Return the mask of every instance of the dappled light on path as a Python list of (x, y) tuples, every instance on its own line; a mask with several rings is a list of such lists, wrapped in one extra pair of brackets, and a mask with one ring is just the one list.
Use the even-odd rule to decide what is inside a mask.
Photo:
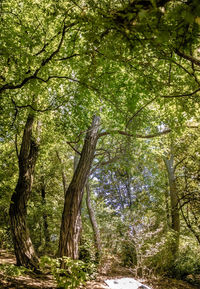
[(119, 278), (121, 279), (105, 280), (105, 282), (108, 286), (111, 289), (151, 289), (151, 288), (147, 286), (142, 284), (136, 280), (132, 278)]

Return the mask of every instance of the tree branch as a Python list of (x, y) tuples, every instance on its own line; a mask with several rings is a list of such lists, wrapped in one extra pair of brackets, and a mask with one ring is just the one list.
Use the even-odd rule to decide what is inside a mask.
[(81, 155), (81, 153), (70, 143), (72, 142), (66, 142), (77, 154)]
[(188, 55), (186, 55), (186, 54), (182, 52), (177, 49), (175, 49), (175, 53), (181, 57), (187, 60), (188, 60), (194, 64), (198, 66), (200, 66), (200, 60), (199, 60), (192, 56)]
[(136, 112), (134, 113), (132, 117), (128, 120), (126, 127), (127, 128), (128, 127), (130, 123), (133, 119), (135, 117), (145, 108), (154, 101), (157, 97), (155, 97), (152, 99), (143, 106)]
[(171, 129), (167, 129), (161, 132), (156, 133), (148, 135), (132, 134), (129, 133), (125, 131), (116, 130), (112, 130), (105, 132), (99, 133), (98, 137), (100, 138), (100, 137), (109, 135), (113, 134), (117, 134), (124, 135), (128, 137), (133, 137), (145, 139), (157, 137), (162, 135), (167, 134), (171, 132)]
[(163, 98), (176, 98), (185, 97), (192, 96), (198, 92), (200, 91), (200, 86), (199, 88), (192, 92), (182, 94), (178, 95), (166, 95), (160, 96)]
[(64, 40), (64, 38), (67, 28), (69, 28), (73, 27), (76, 23), (72, 23), (68, 26), (67, 26), (64, 24), (62, 31), (61, 39), (60, 40), (56, 49), (56, 50), (53, 51), (50, 56), (45, 59), (43, 59), (39, 68), (37, 68), (33, 74), (29, 76), (24, 78), (21, 82), (22, 83), (16, 84), (7, 84), (3, 85), (0, 89), (0, 93), (8, 89), (17, 89), (22, 87), (28, 82), (32, 79), (39, 79), (39, 77), (37, 77), (37, 75), (43, 66), (44, 66), (51, 61), (54, 56), (58, 53), (61, 47)]

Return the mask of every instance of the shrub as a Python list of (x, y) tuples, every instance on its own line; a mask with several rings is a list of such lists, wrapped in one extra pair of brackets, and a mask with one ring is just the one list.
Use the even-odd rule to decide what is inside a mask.
[(4, 276), (18, 276), (23, 275), (29, 272), (30, 272), (30, 270), (22, 266), (17, 266), (13, 264), (3, 264), (1, 265), (0, 266), (0, 271), (4, 273)]
[(137, 265), (137, 255), (134, 241), (132, 240), (127, 240), (129, 239), (122, 241), (121, 250), (121, 258), (124, 266), (132, 266)]
[[(85, 283), (85, 281), (90, 279), (93, 275), (95, 271), (95, 265), (91, 263), (86, 263), (82, 261), (78, 260), (72, 260), (71, 258), (67, 257), (53, 259), (49, 257), (46, 256), (41, 258), (41, 267), (45, 267), (45, 265), (49, 265), (51, 267), (51, 271), (57, 283), (58, 288), (70, 289), (74, 289), (81, 285)], [(64, 269), (60, 268), (61, 262), (64, 262)]]
[(200, 271), (200, 257), (198, 252), (192, 251), (190, 247), (188, 245), (188, 247), (181, 251), (179, 255), (174, 264), (174, 269), (173, 267), (174, 275), (177, 277), (183, 279), (188, 275), (193, 274), (198, 274)]

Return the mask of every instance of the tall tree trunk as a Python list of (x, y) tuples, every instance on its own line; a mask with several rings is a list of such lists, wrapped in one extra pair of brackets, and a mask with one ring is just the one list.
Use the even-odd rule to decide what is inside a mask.
[(43, 225), (44, 231), (45, 245), (45, 249), (48, 249), (50, 241), (50, 235), (48, 223), (47, 219), (46, 206), (46, 191), (44, 182), (42, 182), (41, 191), (42, 202), (43, 208)]
[(34, 120), (34, 116), (29, 113), (26, 123), (23, 134), (22, 142), (18, 161), (19, 167), (19, 175), (17, 184), (14, 192), (11, 198), (11, 202), (9, 212), (11, 229), (14, 247), (17, 263), (17, 265), (21, 265), (28, 268), (37, 269), (39, 265), (39, 262), (32, 243), (30, 237), (29, 231), (27, 225), (26, 219), (27, 211), (27, 203), (29, 199), (31, 191), (33, 181), (33, 177), (35, 165), (38, 153), (38, 146), (32, 138), (32, 132)]
[(61, 166), (61, 171), (62, 177), (63, 187), (64, 195), (65, 195), (67, 188), (67, 179), (63, 166), (63, 161), (60, 156), (57, 150), (56, 153), (56, 154)]
[(170, 196), (169, 192), (167, 188), (168, 187), (168, 183), (166, 183), (165, 196), (165, 202), (166, 218), (168, 227), (172, 226), (171, 225), (171, 218), (170, 214), (169, 201), (169, 196)]
[(180, 219), (178, 203), (178, 194), (176, 186), (175, 174), (174, 161), (174, 160), (172, 153), (169, 159), (165, 158), (164, 159), (165, 164), (168, 174), (169, 185), (170, 191), (171, 214), (171, 226), (172, 228), (175, 232), (176, 233), (174, 246), (172, 250), (173, 254), (176, 255), (177, 255), (179, 249), (179, 245), (180, 225)]
[(91, 203), (90, 190), (89, 182), (87, 180), (86, 187), (86, 194), (87, 192), (86, 201), (87, 207), (90, 219), (91, 224), (92, 226), (94, 237), (95, 246), (96, 250), (96, 261), (99, 262), (101, 255), (101, 242), (100, 233), (98, 227), (98, 225), (96, 219), (94, 210)]
[(80, 231), (80, 213), (82, 200), (84, 189), (85, 184), (89, 174), (94, 156), (96, 146), (98, 138), (98, 130), (100, 122), (100, 118), (94, 115), (91, 127), (88, 130), (85, 139), (79, 162), (75, 171), (71, 182), (66, 192), (65, 197), (65, 201), (60, 232), (59, 249), (59, 257), (66, 256), (76, 259), (78, 258), (78, 247)]

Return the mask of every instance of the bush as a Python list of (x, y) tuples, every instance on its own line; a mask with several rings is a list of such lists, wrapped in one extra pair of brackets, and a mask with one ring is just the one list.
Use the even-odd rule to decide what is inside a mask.
[(121, 250), (121, 259), (123, 263), (124, 266), (133, 266), (137, 265), (137, 255), (134, 241), (132, 240), (127, 240), (129, 239), (122, 241)]
[(1, 228), (0, 231), (0, 247), (5, 249), (9, 249), (12, 248), (13, 244), (12, 246), (12, 240), (11, 233), (9, 229), (10, 228)]
[(91, 248), (92, 248), (91, 244), (87, 241), (86, 240), (86, 239), (82, 240), (81, 241), (81, 245), (79, 247), (79, 256), (80, 260), (86, 263), (89, 263), (95, 261), (95, 257), (94, 253)]
[[(77, 260), (72, 260), (71, 258), (67, 257), (52, 259), (46, 256), (41, 258), (41, 267), (45, 267), (45, 265), (49, 265), (51, 267), (51, 271), (57, 283), (58, 288), (70, 289), (74, 289), (81, 285), (85, 283), (85, 281), (91, 279), (91, 277), (94, 273), (96, 268), (94, 264), (90, 263), (84, 263), (83, 261)], [(63, 261), (65, 269), (61, 269), (60, 266)]]
[(187, 247), (181, 252), (176, 260), (173, 268), (174, 274), (177, 278), (179, 278), (184, 279), (187, 275), (194, 274), (198, 274), (200, 271), (200, 257), (198, 253), (195, 254), (195, 251), (192, 251), (190, 247)]
[(29, 270), (31, 269), (28, 269), (22, 266), (17, 266), (13, 264), (4, 264), (0, 265), (0, 271), (4, 273), (4, 276), (20, 276), (25, 274), (31, 271)]
[(152, 239), (152, 243), (150, 242), (146, 244), (147, 245), (142, 248), (144, 250), (142, 258), (143, 260), (142, 265), (148, 267), (146, 268), (151, 268), (152, 272), (155, 274), (165, 275), (169, 275), (172, 276), (172, 267), (174, 263), (175, 257), (172, 252), (175, 241), (175, 236), (173, 232), (172, 231), (168, 231), (165, 235), (155, 240)]

